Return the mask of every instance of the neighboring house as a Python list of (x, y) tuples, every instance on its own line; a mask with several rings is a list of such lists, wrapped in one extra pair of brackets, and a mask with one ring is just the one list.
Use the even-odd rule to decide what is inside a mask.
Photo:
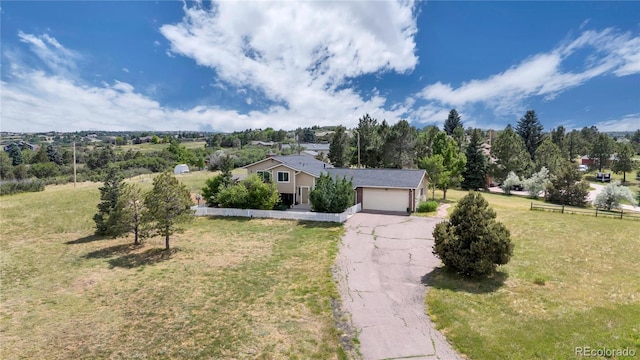
[(189, 173), (189, 167), (185, 164), (178, 164), (180, 165), (176, 165), (174, 169), (174, 174), (180, 174)]
[[(34, 151), (39, 151), (40, 147), (41, 146), (28, 143), (23, 140), (13, 143), (13, 144), (17, 145), (20, 149), (26, 149)], [(8, 144), (3, 147), (3, 149), (6, 153), (9, 149), (12, 144)]]
[[(328, 143), (301, 143), (297, 144), (292, 144), (294, 145), (298, 145), (306, 150), (318, 152), (324, 152), (322, 153), (328, 154), (330, 146), (330, 144)], [(282, 144), (280, 149), (287, 149), (291, 148), (291, 144)]]
[(276, 144), (275, 143), (271, 141), (267, 142), (263, 141), (250, 141), (249, 145), (260, 146), (268, 147), (272, 147)]
[(346, 177), (353, 180), (356, 203), (361, 203), (364, 210), (393, 211), (404, 212), (408, 210), (415, 211), (419, 203), (426, 200), (428, 185), (425, 170), (377, 169), (357, 169), (335, 168), (323, 162), (304, 155), (293, 155), (289, 156), (273, 156), (249, 165), (245, 166), (249, 174), (257, 174), (266, 179), (271, 179), (278, 187), (283, 203), (310, 205), (309, 194), (315, 186), (316, 179), (325, 171), (335, 177)]
[(594, 159), (590, 159), (589, 156), (586, 155), (581, 157), (581, 165), (585, 165), (589, 166), (594, 164), (595, 162), (595, 160)]

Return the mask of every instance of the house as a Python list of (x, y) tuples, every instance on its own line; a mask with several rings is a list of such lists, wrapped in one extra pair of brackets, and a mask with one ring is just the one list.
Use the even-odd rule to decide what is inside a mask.
[(10, 144), (4, 146), (3, 149), (6, 153), (10, 149), (11, 145), (15, 144), (19, 148), (23, 150), (27, 149), (33, 151), (38, 151), (41, 147), (38, 145), (31, 144), (23, 140), (20, 140), (20, 141)]
[(391, 211), (404, 212), (409, 211), (415, 211), (420, 201), (425, 201), (428, 188), (426, 172), (422, 170), (380, 169), (357, 169), (335, 168), (328, 164), (305, 155), (292, 155), (290, 156), (273, 156), (246, 166), (249, 175), (257, 174), (266, 179), (271, 179), (278, 187), (283, 203), (290, 205), (295, 204), (310, 205), (309, 194), (315, 186), (316, 179), (323, 173), (327, 173), (334, 177), (346, 177), (353, 180), (356, 203), (361, 203), (364, 210)]

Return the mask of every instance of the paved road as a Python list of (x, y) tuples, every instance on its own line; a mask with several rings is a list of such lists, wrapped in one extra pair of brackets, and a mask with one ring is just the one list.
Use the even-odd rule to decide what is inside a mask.
[(352, 322), (357, 329), (361, 353), (365, 359), (397, 359), (402, 358), (456, 360), (461, 359), (436, 329), (426, 314), (424, 301), (426, 289), (421, 283), (421, 278), (439, 264), (439, 260), (431, 253), (433, 244), (432, 229), (440, 219), (358, 213), (347, 221), (345, 234), (338, 258), (340, 280), (339, 284), (344, 310), (351, 314)]

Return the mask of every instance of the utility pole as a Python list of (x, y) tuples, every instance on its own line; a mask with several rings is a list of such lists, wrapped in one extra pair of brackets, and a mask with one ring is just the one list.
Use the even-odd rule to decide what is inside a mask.
[(360, 136), (359, 131), (355, 130), (353, 130), (357, 135), (357, 156), (358, 168), (362, 167), (361, 166), (360, 155)]
[(76, 186), (76, 150), (76, 146), (75, 141), (74, 139), (73, 146), (73, 162), (74, 162), (73, 166), (74, 182), (74, 189)]

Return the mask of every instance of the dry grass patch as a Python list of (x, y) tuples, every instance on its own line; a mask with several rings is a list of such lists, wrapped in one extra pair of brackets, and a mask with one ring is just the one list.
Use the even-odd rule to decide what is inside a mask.
[(0, 247), (0, 277), (3, 281), (0, 296), (0, 359), (34, 358), (60, 359), (79, 358), (314, 358), (321, 359), (342, 357), (330, 307), (330, 300), (338, 296), (330, 273), (343, 227), (330, 224), (302, 223), (290, 221), (198, 218), (189, 229), (171, 240), (176, 250), (170, 253), (163, 252), (163, 239), (150, 239), (142, 247), (133, 247), (131, 239), (103, 239), (92, 235), (93, 223), (91, 219), (98, 201), (98, 184), (87, 183), (73, 189), (72, 185), (56, 187), (41, 193), (22, 194), (0, 198)]

